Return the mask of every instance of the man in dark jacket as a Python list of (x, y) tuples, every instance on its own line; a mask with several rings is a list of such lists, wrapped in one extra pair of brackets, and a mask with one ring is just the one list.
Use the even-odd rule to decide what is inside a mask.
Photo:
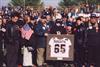
[(12, 14), (11, 21), (9, 21), (6, 25), (6, 41), (7, 45), (6, 43), (7, 55), (7, 67), (16, 67), (19, 65), (17, 64), (18, 56), (19, 45), (20, 37), (20, 32), (18, 24), (17, 26), (17, 21), (19, 17), (18, 16), (19, 14), (15, 12), (15, 13)]
[(74, 29), (75, 39), (75, 57), (76, 67), (82, 67), (84, 65), (85, 61), (85, 40), (84, 42), (85, 36), (85, 26), (81, 19), (81, 17), (78, 17), (76, 20), (76, 24)]
[(4, 32), (6, 31), (4, 27), (3, 28), (2, 18), (0, 18), (0, 67), (2, 67), (4, 58), (3, 52), (4, 54), (3, 49), (4, 51)]
[(53, 34), (67, 34), (66, 29), (65, 29), (61, 20), (62, 19), (57, 19), (54, 25), (55, 26), (52, 26), (51, 30), (50, 28), (50, 33)]
[(43, 67), (44, 60), (44, 56), (46, 45), (46, 39), (48, 28), (46, 21), (46, 17), (41, 17), (41, 19), (38, 23), (35, 29), (36, 36), (37, 40), (37, 63), (38, 67)]
[(87, 39), (88, 53), (88, 62), (90, 65), (91, 66), (95, 66), (96, 65), (96, 67), (100, 67), (100, 66), (97, 66), (99, 63), (97, 65), (97, 61), (99, 60), (99, 57), (98, 57), (100, 54), (98, 52), (100, 48), (99, 46), (100, 44), (99, 39), (100, 41), (100, 35), (99, 24), (97, 23), (96, 16), (95, 14), (91, 14), (90, 21), (88, 25), (87, 35), (88, 41)]

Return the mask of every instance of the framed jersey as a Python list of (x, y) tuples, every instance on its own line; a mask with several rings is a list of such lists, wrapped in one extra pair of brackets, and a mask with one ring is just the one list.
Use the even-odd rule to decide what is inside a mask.
[(47, 42), (46, 55), (46, 60), (55, 60), (68, 61), (73, 61), (74, 59), (74, 35), (68, 35), (62, 34), (64, 35), (49, 34), (49, 36), (47, 38)]

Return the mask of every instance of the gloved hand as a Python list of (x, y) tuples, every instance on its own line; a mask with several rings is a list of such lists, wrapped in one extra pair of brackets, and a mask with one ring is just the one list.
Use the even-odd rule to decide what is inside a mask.
[(35, 50), (33, 48), (29, 46), (30, 47), (27, 47), (29, 52), (31, 52)]
[(2, 32), (6, 32), (6, 29), (4, 28), (1, 29)]

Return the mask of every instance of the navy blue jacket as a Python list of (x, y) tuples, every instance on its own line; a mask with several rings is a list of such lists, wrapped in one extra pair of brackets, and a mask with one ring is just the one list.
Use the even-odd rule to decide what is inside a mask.
[[(36, 27), (35, 30), (35, 32), (37, 40), (37, 48), (45, 48), (46, 46), (46, 36), (44, 35), (47, 31), (47, 28), (43, 26), (41, 22), (39, 22)], [(45, 29), (44, 30), (44, 28), (45, 28)]]

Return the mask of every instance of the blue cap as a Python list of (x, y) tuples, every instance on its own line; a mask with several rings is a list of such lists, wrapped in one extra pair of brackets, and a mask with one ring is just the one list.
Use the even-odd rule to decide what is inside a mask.
[(96, 16), (96, 14), (92, 14), (91, 13), (90, 18), (95, 18)]

